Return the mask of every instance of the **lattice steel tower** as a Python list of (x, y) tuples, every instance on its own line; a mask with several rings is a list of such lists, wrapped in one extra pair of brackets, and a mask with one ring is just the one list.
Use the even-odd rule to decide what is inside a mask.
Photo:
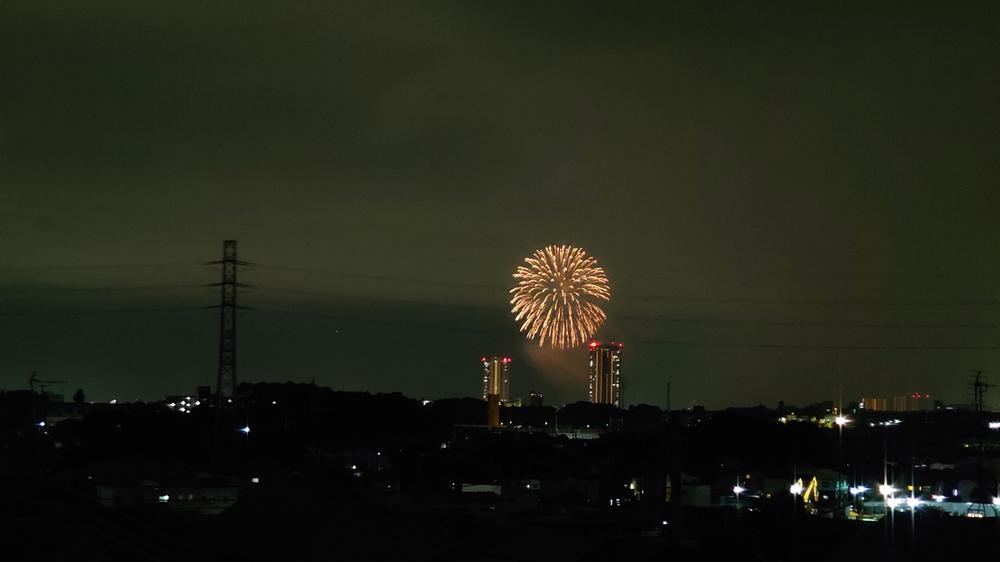
[(236, 313), (238, 309), (237, 298), (237, 290), (240, 285), (237, 280), (237, 274), (238, 266), (244, 264), (237, 259), (237, 242), (233, 240), (226, 240), (223, 244), (223, 253), (222, 260), (215, 262), (221, 265), (220, 300), (220, 321), (218, 366), (216, 392), (217, 407), (224, 407), (224, 384), (228, 386), (229, 393), (235, 409), (238, 400), (237, 389), (236, 351), (237, 347)]
[(236, 366), (237, 340), (237, 328), (236, 315), (240, 307), (237, 301), (238, 289), (247, 286), (237, 281), (238, 266), (248, 264), (237, 259), (237, 242), (233, 240), (225, 240), (223, 244), (222, 260), (209, 263), (221, 265), (221, 281), (215, 285), (220, 286), (220, 299), (219, 348), (215, 403), (215, 433), (213, 441), (212, 464), (217, 470), (232, 469), (237, 466), (240, 442), (236, 435), (236, 429), (239, 418), (239, 398), (237, 390), (238, 383)]

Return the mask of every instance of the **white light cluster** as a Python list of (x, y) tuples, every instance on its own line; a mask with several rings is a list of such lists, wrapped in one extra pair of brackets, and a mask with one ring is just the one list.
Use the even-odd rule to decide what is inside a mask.
[(179, 402), (171, 402), (166, 405), (170, 408), (175, 409), (182, 413), (191, 413), (194, 407), (201, 406), (201, 400), (194, 400), (189, 396), (183, 399)]

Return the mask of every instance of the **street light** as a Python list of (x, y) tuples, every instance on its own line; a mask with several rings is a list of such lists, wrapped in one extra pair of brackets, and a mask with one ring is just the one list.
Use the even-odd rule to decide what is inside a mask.
[(740, 494), (745, 493), (746, 489), (740, 485), (737, 480), (737, 483), (732, 489), (736, 499), (737, 514), (740, 510)]
[(834, 421), (837, 426), (841, 427), (841, 428), (847, 424), (851, 421), (846, 417), (842, 415), (839, 415), (835, 417)]
[(248, 435), (250, 432), (250, 427), (251, 426), (247, 425), (243, 427), (238, 430), (245, 435)]
[(789, 490), (791, 494), (796, 495), (800, 495), (804, 488), (800, 479), (790, 486)]
[(888, 497), (893, 495), (897, 490), (890, 485), (886, 484), (880, 484), (878, 490), (880, 495)]

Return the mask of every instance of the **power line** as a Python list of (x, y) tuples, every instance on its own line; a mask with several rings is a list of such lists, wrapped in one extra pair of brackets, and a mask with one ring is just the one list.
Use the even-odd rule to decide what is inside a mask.
[(937, 351), (970, 350), (1000, 350), (1000, 345), (970, 346), (918, 345), (843, 345), (821, 344), (786, 344), (725, 342), (688, 341), (682, 340), (640, 339), (638, 340), (626, 340), (626, 343), (657, 345), (695, 346), (700, 347), (720, 347), (774, 349), (806, 349), (829, 350), (894, 350), (911, 351), (918, 350)]
[(143, 269), (160, 268), (185, 267), (205, 265), (205, 262), (163, 262), (159, 263), (142, 263), (120, 264), (78, 265), (58, 265), (36, 266), (18, 266), (0, 267), (0, 271), (49, 271), (72, 270), (95, 270), (118, 269)]
[[(679, 318), (665, 317), (647, 317), (631, 315), (615, 315), (614, 319), (645, 323), (654, 323), (708, 325), (836, 328), (946, 328), (991, 329), (1000, 327), (999, 322), (842, 322), (779, 320)], [(478, 305), (403, 299), (391, 299), (353, 295), (344, 293), (257, 285), (248, 288), (269, 292), (306, 295), (330, 298), (364, 300), (411, 305), (465, 309), (501, 313), (506, 309)], [(131, 292), (212, 288), (212, 284), (185, 285), (110, 286), (73, 288), (69, 287), (48, 288), (0, 289), (0, 294), (47, 293)], [(35, 315), (100, 314), (104, 312), (92, 311), (7, 313), (6, 315), (31, 316)], [(163, 308), (151, 309), (137, 308), (126, 311), (167, 310)]]
[(363, 300), (392, 303), (407, 304), (440, 307), (468, 309), (493, 312), (507, 312), (504, 308), (468, 304), (448, 303), (407, 299), (395, 299), (364, 296), (328, 291), (295, 289), (254, 284), (251, 288), (262, 291), (323, 297), (331, 299), (344, 299)]
[(103, 292), (115, 292), (119, 291), (126, 292), (140, 291), (163, 290), (190, 289), (210, 287), (212, 285), (206, 284), (186, 284), (182, 285), (155, 285), (133, 286), (108, 286), (86, 287), (53, 287), (31, 288), (10, 288), (0, 287), (0, 294), (52, 293), (80, 293)]
[(351, 278), (363, 280), (372, 280), (414, 285), (437, 286), (493, 291), (500, 290), (505, 292), (510, 288), (496, 285), (437, 280), (431, 280), (408, 277), (364, 274), (334, 270), (277, 265), (262, 264), (257, 262), (250, 262), (249, 266), (257, 268), (305, 273), (309, 274)]
[[(843, 328), (1000, 328), (1000, 322), (834, 322), (734, 319), (708, 319), (657, 317), (646, 317), (630, 315), (614, 315), (614, 319), (650, 323), (664, 323), (751, 326)], [(360, 296), (326, 291), (304, 290), (279, 287), (254, 285), (253, 288), (267, 291), (333, 298), (368, 300), (394, 303), (469, 309), (493, 312), (505, 312), (507, 309), (466, 304), (453, 304), (419, 300), (387, 299)]]
[(794, 299), (733, 298), (698, 297), (653, 295), (618, 295), (619, 297), (647, 301), (671, 301), (705, 303), (738, 304), (771, 304), (794, 305), (823, 306), (995, 306), (1000, 305), (1000, 300), (987, 299), (981, 300), (974, 299), (962, 300), (929, 300), (925, 301), (909, 300), (828, 300)]
[(207, 310), (213, 307), (200, 305), (198, 306), (177, 306), (107, 309), (73, 310), (36, 311), (22, 312), (0, 312), (0, 317), (35, 317), (58, 316), (82, 316), (112, 314), (152, 312), (169, 312), (182, 311)]
[(616, 315), (614, 318), (649, 323), (667, 323), (690, 324), (719, 325), (754, 326), (799, 327), (844, 328), (1000, 328), (1000, 322), (829, 322), (807, 321), (759, 320), (750, 320), (736, 319), (732, 320), (716, 319), (645, 317), (622, 315)]
[[(1000, 306), (1000, 299), (905, 300), (853, 299), (799, 299), (740, 297), (710, 297), (679, 295), (617, 293), (612, 297), (645, 302), (675, 302), (719, 304), (825, 306), (893, 306), (908, 307), (929, 306), (950, 307), (973, 306)], [(250, 262), (245, 265), (259, 269), (296, 272), (317, 275), (425, 286), (435, 286), (507, 293), (508, 286), (397, 276), (366, 274), (336, 270)], [(13, 271), (101, 270), (106, 269), (137, 269), (171, 267), (209, 266), (210, 262), (163, 262), (158, 263), (28, 266), (0, 267), (0, 272)]]
[[(751, 325), (797, 327), (872, 328), (997, 328), (1000, 323), (988, 322), (945, 323), (869, 322), (827, 322), (770, 320), (671, 318), (660, 317), (618, 316), (622, 319), (647, 323), (653, 322), (714, 325)], [(649, 301), (669, 301), (767, 304), (844, 305), (956, 306), (961, 305), (996, 305), (1000, 301), (984, 300), (944, 301), (862, 301), (842, 300), (834, 301), (777, 299), (684, 297), (657, 295), (619, 295), (619, 297)], [(634, 341), (641, 344), (757, 348), (890, 350), (967, 350), (1000, 349), (1000, 346), (954, 346), (786, 344), (645, 339)], [(362, 274), (323, 269), (241, 262), (240, 264), (259, 268), (417, 285), (496, 290), (507, 290), (498, 286), (391, 276)], [(254, 307), (263, 312), (319, 317), (345, 322), (465, 332), (514, 335), (518, 332), (445, 325), (284, 310)], [(0, 313), (0, 317), (73, 316), (204, 310), (209, 306), (165, 306), (112, 309), (29, 311)], [(150, 286), (68, 287), (6, 290), (13, 293), (84, 292), (163, 290), (199, 288), (208, 285), (148, 285)], [(206, 261), (161, 263), (21, 267), (17, 268), (0, 268), (0, 271), (24, 271), (98, 269), (128, 269), (206, 265)], [(266, 286), (258, 286), (260, 290), (337, 298), (367, 298), (336, 293)], [(499, 308), (422, 301), (390, 300), (399, 303), (499, 311)]]
[(458, 326), (376, 319), (311, 312), (295, 311), (283, 309), (254, 307), (249, 307), (250, 310), (258, 312), (323, 318), (351, 323), (396, 326), (409, 328), (430, 329), (469, 333), (483, 333), (510, 336), (518, 336), (518, 332), (508, 330), (506, 331)]
[[(644, 322), (732, 325), (759, 325), (801, 327), (893, 328), (995, 328), (1000, 327), (1000, 322), (838, 322), (731, 319), (709, 319), (658, 317), (649, 317), (615, 314), (616, 319)], [(331, 298), (366, 300), (396, 303), (471, 309), (496, 312), (507, 309), (469, 304), (445, 303), (425, 300), (391, 299), (329, 291), (296, 289), (284, 287), (253, 285), (254, 289), (280, 293), (298, 294)]]
[[(653, 345), (666, 345), (700, 347), (719, 347), (779, 349), (854, 350), (890, 350), (913, 351), (919, 350), (940, 351), (994, 350), (1000, 349), (1000, 345), (849, 345), (817, 344), (748, 343), (740, 342), (718, 342), (683, 340), (649, 339), (626, 339), (625, 343)], [(506, 331), (441, 325), (413, 322), (368, 319), (359, 317), (333, 315), (322, 313), (295, 311), (267, 308), (254, 308), (253, 310), (262, 312), (325, 318), (353, 323), (399, 326), (400, 327), (495, 334), (509, 336), (520, 336), (517, 332), (510, 330)]]
[[(732, 297), (732, 298), (673, 295), (639, 294), (617, 293), (612, 297), (647, 302), (655, 301), (730, 304), (761, 304), (823, 306), (993, 306), (1000, 305), (1000, 299), (913, 300), (841, 299), (830, 300), (816, 299), (781, 299)], [(266, 269), (301, 272), (311, 274), (408, 284), (507, 292), (509, 287), (500, 285), (480, 284), (439, 280), (420, 279), (411, 277), (377, 275), (356, 273), (333, 270), (264, 264), (253, 262), (251, 266)]]
[[(777, 349), (850, 350), (944, 351), (1000, 350), (1000, 345), (862, 345), (808, 344), (721, 342), (686, 340), (651, 339), (625, 339), (626, 343), (650, 345), (668, 345), (672, 346)], [(247, 307), (251, 310), (265, 313), (324, 318), (349, 323), (392, 326), (405, 328), (428, 329), (454, 332), (491, 334), (509, 337), (519, 337), (519, 333), (513, 330), (501, 330), (427, 323), (386, 320), (312, 312), (296, 311), (266, 307)], [(8, 312), (0, 313), (0, 317), (76, 316), (157, 312), (203, 311), (215, 308), (214, 306), (172, 306), (116, 309), (82, 310), (68, 310), (37, 312)]]

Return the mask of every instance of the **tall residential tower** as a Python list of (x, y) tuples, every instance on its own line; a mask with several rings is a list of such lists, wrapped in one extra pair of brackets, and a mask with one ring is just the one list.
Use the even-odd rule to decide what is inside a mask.
[(512, 360), (508, 357), (491, 356), (481, 358), (481, 364), (483, 369), (482, 388), (482, 395), (484, 400), (488, 400), (489, 395), (498, 395), (500, 404), (505, 404), (510, 401), (509, 382), (510, 378), (509, 371), (509, 365)]
[(595, 340), (589, 343), (589, 402), (594, 403), (611, 404), (617, 407), (622, 407), (621, 357), (623, 345), (613, 341), (609, 344), (602, 345)]

